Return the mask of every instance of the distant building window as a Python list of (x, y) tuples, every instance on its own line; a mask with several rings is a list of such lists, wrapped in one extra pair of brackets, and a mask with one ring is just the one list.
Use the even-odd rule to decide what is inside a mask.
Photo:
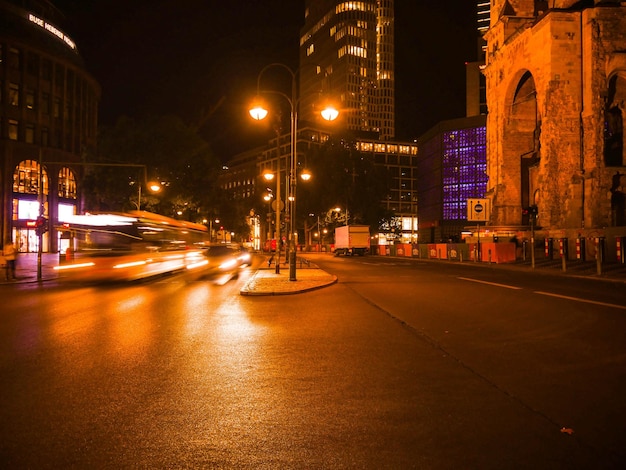
[(21, 66), (21, 53), (17, 48), (11, 47), (10, 47), (8, 53), (9, 51), (8, 58), (8, 63), (10, 68), (16, 70), (20, 70)]
[(26, 143), (33, 144), (34, 142), (35, 128), (33, 124), (27, 124), (25, 127), (25, 133), (24, 138)]
[(50, 114), (50, 95), (47, 93), (42, 93), (41, 102), (41, 110), (43, 114), (48, 115)]
[(56, 118), (60, 118), (61, 116), (61, 102), (60, 98), (56, 97), (54, 98), (53, 111), (53, 117)]
[(19, 122), (15, 120), (9, 120), (8, 123), (8, 139), (11, 140), (17, 141), (18, 140), (19, 130)]
[(42, 72), (42, 79), (46, 80), (47, 81), (51, 81), (52, 77), (52, 64), (50, 60), (44, 59), (43, 59), (41, 64)]
[(35, 94), (34, 90), (26, 90), (25, 97), (25, 104), (26, 108), (30, 110), (34, 110), (35, 108)]
[(29, 53), (27, 57), (27, 62), (26, 66), (27, 68), (27, 72), (31, 75), (37, 77), (39, 74), (39, 57), (38, 55), (33, 53)]
[(9, 88), (9, 104), (13, 106), (18, 107), (19, 105), (19, 85), (14, 83), (10, 83)]

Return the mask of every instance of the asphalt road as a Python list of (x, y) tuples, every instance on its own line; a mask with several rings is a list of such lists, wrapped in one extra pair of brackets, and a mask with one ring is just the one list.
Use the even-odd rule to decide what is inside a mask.
[(594, 283), (490, 269), (475, 269), (436, 263), (401, 262), (372, 258), (336, 258), (316, 256), (316, 264), (339, 277), (338, 283), (322, 290), (284, 297), (244, 297), (237, 292), (250, 274), (221, 286), (202, 281), (186, 282), (181, 277), (168, 277), (145, 283), (106, 287), (84, 286), (0, 286), (0, 420), (0, 466), (6, 468), (464, 468), (498, 469), (623, 468), (626, 438), (626, 314), (623, 284)]

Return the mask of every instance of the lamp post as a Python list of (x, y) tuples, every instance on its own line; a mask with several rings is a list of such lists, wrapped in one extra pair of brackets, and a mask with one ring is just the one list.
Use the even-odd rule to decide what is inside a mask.
[[(154, 193), (159, 192), (161, 188), (161, 185), (155, 182), (149, 182), (147, 176), (147, 167), (144, 165), (142, 165), (143, 169), (143, 182), (148, 190)], [(137, 210), (140, 211), (141, 209), (142, 185), (141, 183), (138, 183), (138, 191)]]
[(214, 218), (212, 217), (209, 222), (210, 226), (209, 233), (209, 242), (212, 243), (213, 241), (213, 223), (219, 224), (220, 222), (221, 221), (217, 218)]
[(276, 217), (275, 224), (275, 273), (279, 275), (280, 271), (280, 213), (282, 209), (281, 191), (280, 184), (280, 158), (278, 158), (278, 163), (276, 175), (273, 173), (268, 171), (264, 172), (263, 176), (266, 181), (271, 181), (276, 177), (276, 197), (274, 201)]
[[(260, 101), (260, 95), (265, 94), (274, 94), (285, 98), (290, 106), (290, 161), (288, 175), (288, 184), (286, 189), (287, 197), (287, 209), (286, 214), (289, 219), (288, 248), (289, 276), (290, 281), (296, 281), (296, 195), (297, 145), (298, 106), (297, 87), (297, 71), (292, 70), (289, 66), (281, 63), (271, 63), (264, 67), (257, 76), (257, 101), (249, 111), (251, 116), (257, 120), (263, 120), (269, 112)], [(273, 67), (278, 67), (287, 71), (291, 78), (291, 95), (275, 90), (261, 90), (260, 86), (262, 77), (265, 71)], [(322, 111), (322, 118), (333, 121), (338, 115), (338, 110), (328, 107)], [(277, 210), (277, 223), (279, 220), (279, 214)], [(280, 154), (277, 159), (280, 163)]]

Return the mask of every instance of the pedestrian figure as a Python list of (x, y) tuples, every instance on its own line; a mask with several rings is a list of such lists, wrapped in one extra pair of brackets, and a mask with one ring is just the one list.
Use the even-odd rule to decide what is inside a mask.
[(11, 240), (8, 238), (4, 246), (3, 254), (6, 261), (6, 280), (8, 281), (11, 276), (12, 279), (16, 279), (16, 250), (15, 246)]

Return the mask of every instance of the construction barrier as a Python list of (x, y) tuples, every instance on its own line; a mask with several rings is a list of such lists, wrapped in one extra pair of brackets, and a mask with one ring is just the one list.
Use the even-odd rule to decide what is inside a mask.
[(502, 263), (515, 262), (516, 258), (516, 243), (505, 243), (485, 242), (481, 244), (480, 252), (481, 254), (481, 261), (492, 263)]

